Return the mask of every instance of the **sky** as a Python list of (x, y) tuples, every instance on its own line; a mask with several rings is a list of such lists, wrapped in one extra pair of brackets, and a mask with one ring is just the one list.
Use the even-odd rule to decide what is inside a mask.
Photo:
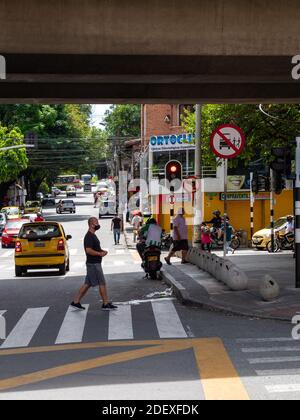
[(105, 111), (109, 109), (111, 105), (92, 105), (93, 112), (91, 121), (91, 125), (95, 126), (99, 128), (104, 128), (100, 124), (103, 120), (105, 112)]

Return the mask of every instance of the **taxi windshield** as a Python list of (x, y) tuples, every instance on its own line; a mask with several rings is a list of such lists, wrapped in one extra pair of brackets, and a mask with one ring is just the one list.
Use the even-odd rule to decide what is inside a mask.
[(19, 209), (17, 208), (8, 208), (7, 210), (6, 208), (6, 213), (9, 215), (18, 215), (19, 213)]
[(58, 238), (62, 236), (58, 225), (53, 224), (30, 224), (29, 226), (27, 223), (25, 227), (24, 225), (20, 232), (19, 237), (23, 239), (45, 239)]

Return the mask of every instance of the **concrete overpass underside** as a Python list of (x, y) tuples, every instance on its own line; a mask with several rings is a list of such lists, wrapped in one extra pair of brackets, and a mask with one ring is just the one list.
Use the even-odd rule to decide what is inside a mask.
[(7, 66), (7, 79), (0, 82), (0, 102), (49, 103), (70, 102), (77, 103), (191, 103), (195, 102), (214, 103), (300, 102), (300, 82), (292, 79), (292, 57), (300, 53), (300, 38), (299, 34), (300, 8), (298, 0), (230, 0), (163, 0), (55, 0), (49, 1), (27, 0), (2, 0), (0, 12), (0, 54), (5, 55)]

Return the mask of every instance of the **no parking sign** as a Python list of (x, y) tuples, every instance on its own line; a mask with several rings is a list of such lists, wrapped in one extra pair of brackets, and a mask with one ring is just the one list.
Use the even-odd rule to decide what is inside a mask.
[(225, 159), (230, 159), (236, 157), (242, 153), (244, 149), (246, 141), (245, 142), (245, 137), (241, 128), (237, 126), (230, 124), (225, 124), (220, 126), (212, 133), (210, 143), (211, 148), (214, 154), (220, 158)]

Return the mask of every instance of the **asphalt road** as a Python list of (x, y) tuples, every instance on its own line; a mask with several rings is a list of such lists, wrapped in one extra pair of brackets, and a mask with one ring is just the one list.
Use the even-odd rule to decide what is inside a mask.
[(54, 208), (45, 211), (46, 219), (61, 221), (67, 233), (73, 237), (69, 244), (71, 255), (70, 272), (65, 276), (60, 276), (55, 272), (30, 272), (26, 277), (15, 279), (14, 274), (13, 250), (0, 250), (0, 308), (6, 321), (6, 339), (0, 339), (0, 399), (151, 399), (155, 400), (170, 399), (291, 399), (300, 400), (300, 343), (291, 339), (292, 326), (285, 323), (235, 317), (203, 311), (197, 308), (183, 306), (174, 298), (166, 285), (158, 281), (144, 280), (137, 253), (127, 249), (123, 237), (120, 246), (114, 246), (109, 219), (102, 218), (99, 236), (102, 246), (110, 252), (103, 262), (110, 298), (119, 305), (119, 310), (109, 313), (101, 311), (101, 304), (97, 290), (91, 290), (83, 302), (87, 308), (86, 313), (69, 310), (69, 303), (84, 280), (85, 270), (85, 257), (82, 243), (87, 227), (87, 217), (98, 214), (92, 203), (92, 195), (80, 193), (76, 200), (78, 212), (74, 215), (56, 215)]

